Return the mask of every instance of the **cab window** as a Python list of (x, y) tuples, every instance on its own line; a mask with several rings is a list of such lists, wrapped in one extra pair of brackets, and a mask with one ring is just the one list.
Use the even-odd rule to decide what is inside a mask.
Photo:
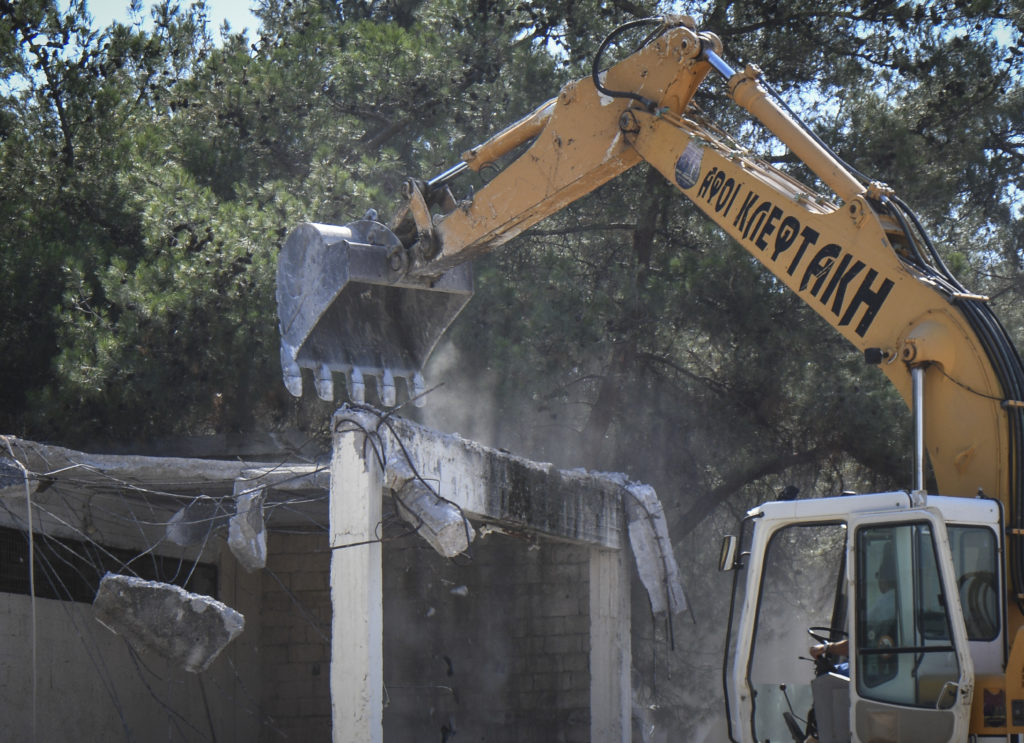
[(997, 552), (996, 535), (990, 528), (979, 526), (954, 526), (947, 527), (957, 581), (957, 585), (969, 640), (976, 641), (992, 641), (999, 635), (1000, 623), (997, 564)]
[(946, 597), (937, 566), (934, 535), (928, 522), (861, 527), (857, 532), (856, 659), (857, 689), (862, 697), (895, 704), (934, 707), (946, 682), (956, 682), (959, 676), (958, 662), (952, 644)]
[(815, 641), (807, 633), (812, 626), (836, 642), (846, 634), (830, 631), (830, 627), (843, 628), (842, 619), (836, 620), (835, 608), (839, 602), (838, 596), (845, 581), (846, 525), (841, 523), (788, 525), (774, 533), (766, 549), (753, 647), (751, 653), (749, 676), (754, 696), (754, 713), (753, 724), (757, 740), (792, 740), (783, 714), (792, 708), (802, 720), (813, 704), (811, 684), (815, 677), (815, 666), (807, 660), (808, 649)]

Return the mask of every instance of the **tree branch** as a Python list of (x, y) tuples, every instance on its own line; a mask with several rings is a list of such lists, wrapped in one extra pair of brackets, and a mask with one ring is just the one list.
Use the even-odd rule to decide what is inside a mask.
[(694, 531), (706, 517), (720, 505), (735, 495), (741, 488), (767, 476), (781, 473), (792, 467), (817, 461), (828, 452), (820, 448), (815, 448), (807, 451), (785, 455), (759, 462), (737, 473), (706, 494), (698, 498), (682, 516), (676, 534), (677, 538)]

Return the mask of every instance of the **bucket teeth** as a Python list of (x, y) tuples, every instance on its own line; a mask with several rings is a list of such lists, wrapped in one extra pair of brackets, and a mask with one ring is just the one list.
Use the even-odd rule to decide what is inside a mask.
[(414, 406), (420, 408), (424, 407), (426, 403), (425, 390), (425, 380), (421, 373), (416, 372), (410, 381), (410, 396), (413, 401)]
[(329, 402), (333, 401), (334, 397), (334, 388), (332, 371), (329, 366), (325, 364), (321, 364), (316, 368), (314, 381), (316, 392), (320, 399)]
[(303, 388), (301, 369), (287, 349), (282, 344), (281, 353), (281, 360), (283, 381), (289, 393), (296, 397), (301, 397)]
[(394, 376), (390, 369), (385, 369), (382, 374), (380, 382), (380, 396), (381, 402), (384, 407), (394, 407), (397, 400), (397, 395)]
[(361, 404), (365, 402), (365, 384), (363, 375), (358, 367), (353, 367), (351, 374), (351, 383), (349, 389), (349, 394), (350, 398), (353, 402)]

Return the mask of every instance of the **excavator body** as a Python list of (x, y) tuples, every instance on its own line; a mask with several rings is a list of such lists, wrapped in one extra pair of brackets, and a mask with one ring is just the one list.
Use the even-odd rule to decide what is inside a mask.
[[(409, 380), (409, 398), (423, 401), (421, 367), (473, 290), (467, 261), (491, 251), (641, 162), (646, 162), (857, 349), (891, 381), (914, 415), (914, 483), (907, 491), (764, 504), (751, 511), (723, 550), (722, 568), (734, 573), (734, 600), (723, 679), (729, 711), (729, 739), (741, 743), (792, 738), (796, 743), (1019, 742), (1024, 739), (1024, 363), (985, 297), (969, 291), (954, 277), (912, 210), (888, 187), (849, 167), (802, 123), (751, 65), (737, 72), (720, 57), (721, 41), (684, 15), (634, 21), (614, 30), (598, 49), (591, 76), (568, 84), (555, 97), (462, 156), (461, 162), (430, 180), (408, 180), (403, 205), (386, 227), (372, 215), (343, 227), (303, 224), (286, 241), (279, 261), (278, 294), (284, 380), (292, 394), (302, 394), (302, 368), (312, 369), (319, 397), (333, 399), (333, 374), (345, 374), (350, 398), (361, 401), (370, 376), (385, 407), (397, 403), (396, 377)], [(710, 71), (724, 78), (730, 99), (764, 127), (815, 175), (809, 184), (759, 157), (693, 106), (693, 96)], [(841, 673), (821, 673), (820, 690), (804, 683), (801, 698), (780, 697), (804, 672), (797, 662), (807, 636), (791, 630), (803, 619), (826, 653), (848, 658)], [(792, 554), (818, 559), (821, 545), (830, 551), (817, 610), (790, 617), (797, 602), (778, 587), (812, 570), (794, 571)], [(602, 71), (601, 56), (623, 31), (654, 26), (639, 49)], [(500, 171), (466, 201), (455, 200), (448, 185), (461, 174), (495, 163)], [(791, 702), (815, 707), (820, 727), (796, 725)], [(928, 463), (940, 496), (928, 494)]]

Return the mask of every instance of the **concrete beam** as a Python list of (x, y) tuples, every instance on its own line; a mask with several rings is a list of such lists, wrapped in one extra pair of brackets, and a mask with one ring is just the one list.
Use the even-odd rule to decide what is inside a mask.
[(385, 426), (379, 414), (370, 410), (341, 408), (334, 423), (373, 432), (388, 469), (410, 468), (435, 488), (440, 496), (454, 504), (470, 518), (563, 540), (621, 550), (626, 544), (622, 485), (616, 479), (582, 470), (561, 470), (548, 463), (540, 463), (487, 447), (453, 434), (444, 434), (401, 418), (388, 418)]
[[(25, 500), (25, 480), (32, 493), (41, 488), (37, 503), (63, 490), (77, 493), (86, 490), (98, 497), (114, 495), (120, 500), (131, 499), (145, 505), (147, 521), (166, 511), (167, 518), (184, 507), (207, 495), (217, 502), (261, 486), (266, 489), (266, 503), (274, 525), (326, 523), (326, 493), (329, 487), (329, 464), (287, 464), (268, 462), (181, 459), (149, 456), (93, 454), (7, 436), (0, 436), (0, 495), (9, 509)], [(205, 528), (210, 522), (194, 518), (183, 512), (173, 530), (186, 527), (191, 522), (200, 522)], [(233, 511), (232, 504), (220, 506), (225, 524)], [(177, 541), (188, 541), (187, 529), (178, 533)], [(0, 523), (10, 523), (5, 511), (0, 513)], [(62, 526), (57, 524), (53, 533), (61, 533)], [(287, 504), (287, 508), (274, 508), (278, 504)]]
[(161, 487), (196, 490), (230, 489), (236, 478), (253, 479), (276, 490), (301, 491), (328, 488), (328, 469), (322, 465), (284, 465), (272, 462), (253, 462), (148, 456), (92, 454), (26, 440), (11, 436), (0, 436), (0, 454), (17, 461), (29, 471), (30, 477), (47, 481), (73, 480), (80, 484), (93, 484), (115, 488), (120, 484), (157, 490)]

